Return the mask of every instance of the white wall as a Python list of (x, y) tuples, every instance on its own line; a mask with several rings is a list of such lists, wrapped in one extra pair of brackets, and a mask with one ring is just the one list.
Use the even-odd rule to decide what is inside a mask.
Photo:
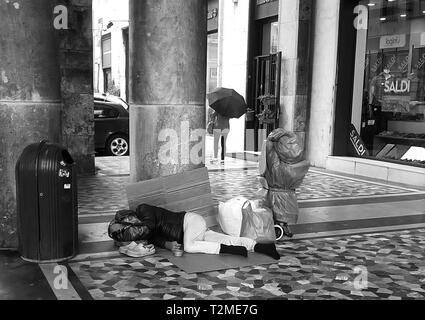
[[(247, 61), (248, 41), (249, 9), (249, 0), (239, 0), (237, 4), (230, 0), (219, 0), (219, 41), (218, 48), (219, 52), (218, 63), (218, 86), (235, 89), (239, 93), (246, 98)], [(245, 115), (239, 119), (231, 119), (231, 129), (227, 144), (228, 152), (240, 152), (244, 151), (245, 122)]]
[(338, 37), (339, 13), (339, 0), (321, 0), (316, 2), (314, 42), (312, 90), (310, 122), (307, 145), (307, 156), (313, 166), (322, 167), (326, 167), (326, 159), (332, 153), (333, 141), (335, 106), (336, 72)]

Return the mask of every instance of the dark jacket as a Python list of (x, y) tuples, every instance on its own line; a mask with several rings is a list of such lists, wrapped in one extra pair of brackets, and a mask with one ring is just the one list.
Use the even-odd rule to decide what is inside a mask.
[(179, 244), (183, 244), (183, 225), (186, 212), (180, 212), (176, 213), (165, 209), (152, 206), (145, 204), (141, 204), (136, 210), (136, 215), (143, 225), (147, 226), (150, 230), (150, 236), (148, 241), (156, 246), (163, 248), (165, 247), (165, 242), (178, 242)]

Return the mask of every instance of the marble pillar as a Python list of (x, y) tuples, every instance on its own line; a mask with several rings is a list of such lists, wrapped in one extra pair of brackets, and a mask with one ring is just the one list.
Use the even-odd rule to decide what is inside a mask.
[(207, 33), (207, 0), (130, 0), (130, 106), (130, 125), (131, 181), (143, 181), (162, 176), (170, 175), (203, 167), (205, 160), (205, 120)]
[(89, 175), (95, 175), (94, 124), (94, 117), (93, 78), (93, 67), (92, 0), (62, 0), (62, 2), (68, 9), (68, 19), (69, 29), (59, 31), (60, 38), (59, 46), (61, 77), (61, 91), (63, 104), (62, 119), (62, 143), (69, 151), (73, 157), (77, 165), (78, 174)]
[(313, 166), (324, 168), (326, 167), (327, 156), (332, 155), (334, 133), (336, 77), (337, 69), (338, 41), (339, 18), (340, 12), (340, 1), (336, 0), (321, 0), (316, 1), (314, 35), (314, 46), (312, 70), (312, 84), (311, 105), (309, 127), (311, 133), (307, 140), (307, 156)]
[(279, 40), (279, 49), (282, 53), (281, 98), (281, 113), (280, 126), (297, 134), (305, 146), (306, 135), (308, 131), (309, 101), (310, 89), (310, 75), (312, 51), (311, 49), (312, 29), (313, 7), (313, 0), (280, 0), (279, 17), (279, 27), (280, 31)]
[(0, 248), (16, 248), (18, 243), (17, 233), (15, 169), (16, 162), (22, 151), (27, 145), (46, 139), (52, 142), (61, 142), (61, 109), (60, 74), (54, 25), (54, 10), (55, 0), (23, 0), (21, 1), (0, 1), (0, 158)]

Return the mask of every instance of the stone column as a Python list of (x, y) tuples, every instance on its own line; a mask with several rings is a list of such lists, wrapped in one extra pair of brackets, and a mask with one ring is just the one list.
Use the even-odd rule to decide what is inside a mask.
[(205, 132), (206, 61), (207, 51), (207, 0), (130, 0), (130, 7), (130, 123), (131, 181), (141, 181), (191, 170), (204, 166)]
[(316, 1), (314, 41), (312, 86), (311, 103), (311, 112), (309, 126), (310, 134), (307, 142), (308, 158), (313, 166), (325, 168), (326, 166), (327, 156), (332, 155), (335, 111), (335, 98), (337, 65), (338, 37), (340, 6), (340, 1), (336, 0), (323, 0)]
[(23, 149), (29, 144), (47, 139), (53, 142), (60, 142), (61, 132), (61, 114), (60, 75), (53, 19), (54, 0), (24, 0), (20, 1), (0, 1), (0, 157), (0, 247), (16, 248), (18, 243), (16, 225), (15, 164)]
[(68, 9), (68, 29), (60, 30), (60, 46), (61, 90), (63, 102), (62, 127), (62, 140), (63, 144), (70, 152), (77, 164), (78, 172), (85, 175), (94, 175), (95, 171), (94, 128), (94, 118), (93, 79), (92, 12), (92, 0), (63, 0), (62, 2)]
[(294, 132), (299, 136), (304, 145), (308, 128), (309, 102), (310, 88), (311, 48), (313, 5), (313, 0), (280, 0), (279, 17), (279, 27), (280, 31), (279, 40), (279, 49), (282, 53), (281, 96), (281, 112), (282, 116), (280, 122), (281, 127)]

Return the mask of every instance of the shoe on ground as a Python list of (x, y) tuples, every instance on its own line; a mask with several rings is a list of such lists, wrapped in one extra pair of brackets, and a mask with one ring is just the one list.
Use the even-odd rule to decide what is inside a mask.
[(138, 245), (137, 246), (127, 250), (125, 254), (130, 257), (137, 258), (139, 258), (155, 254), (155, 248), (152, 246), (146, 246), (142, 244)]
[(131, 242), (130, 244), (125, 246), (121, 246), (119, 249), (119, 251), (121, 254), (125, 254), (129, 251), (127, 250), (133, 249), (139, 245), (135, 242)]

